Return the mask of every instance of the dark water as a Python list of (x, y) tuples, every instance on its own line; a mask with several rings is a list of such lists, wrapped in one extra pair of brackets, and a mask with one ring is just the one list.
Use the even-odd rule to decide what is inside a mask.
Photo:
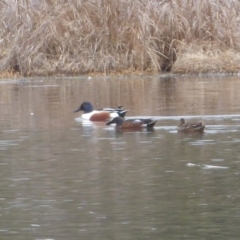
[[(0, 81), (0, 239), (44, 240), (73, 239), (134, 239), (239, 239), (240, 213), (240, 146), (240, 77), (216, 78), (178, 78), (138, 77), (115, 79), (104, 78), (42, 79), (7, 81)], [(152, 116), (159, 120), (154, 132), (115, 132), (114, 127), (107, 127), (104, 123), (85, 125), (78, 119), (79, 115), (71, 112), (84, 100), (90, 100), (97, 108), (124, 105), (129, 111), (127, 116)], [(193, 120), (204, 120), (207, 126), (204, 136), (179, 135), (176, 130), (181, 115)]]

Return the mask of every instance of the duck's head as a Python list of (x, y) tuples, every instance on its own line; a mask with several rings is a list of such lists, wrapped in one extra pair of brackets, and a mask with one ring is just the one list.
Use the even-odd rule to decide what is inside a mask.
[(121, 117), (116, 117), (114, 118), (110, 121), (106, 123), (106, 125), (110, 125), (114, 123), (118, 126), (120, 126), (124, 123), (124, 119)]
[(89, 102), (83, 102), (78, 109), (77, 108), (74, 112), (84, 111), (84, 113), (88, 113), (93, 111), (94, 110), (93, 105)]
[(185, 123), (185, 119), (184, 118), (180, 118), (180, 126), (184, 125)]

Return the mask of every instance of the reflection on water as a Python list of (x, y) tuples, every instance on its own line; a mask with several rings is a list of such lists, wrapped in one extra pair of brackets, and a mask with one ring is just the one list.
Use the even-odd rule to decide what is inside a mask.
[[(84, 78), (20, 81), (9, 83), (0, 82), (0, 99), (1, 103), (0, 130), (0, 231), (1, 239), (166, 239), (238, 239), (239, 231), (239, 196), (240, 152), (239, 148), (240, 132), (239, 79), (235, 77), (223, 78), (184, 78), (162, 79), (155, 77), (136, 78), (129, 79), (95, 79), (89, 80)], [(128, 116), (152, 116), (158, 120), (154, 131), (116, 132), (114, 128), (101, 123), (85, 124), (78, 119), (79, 115), (71, 112), (84, 100), (89, 100), (98, 108), (122, 105), (129, 110)], [(190, 119), (203, 119), (207, 127), (204, 135), (185, 135), (176, 133), (180, 115)]]

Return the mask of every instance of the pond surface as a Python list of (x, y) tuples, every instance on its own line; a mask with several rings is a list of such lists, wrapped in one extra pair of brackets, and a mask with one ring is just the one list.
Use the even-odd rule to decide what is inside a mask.
[[(28, 79), (0, 81), (0, 240), (19, 239), (23, 240), (96, 239), (113, 240), (178, 239), (239, 239), (240, 209), (240, 77), (217, 77), (199, 78), (181, 77), (176, 78), (146, 77), (124, 78), (94, 78)], [(154, 131), (116, 132), (114, 128), (101, 123), (85, 125), (79, 118), (81, 114), (72, 112), (85, 100), (91, 101), (97, 108), (123, 105), (128, 111), (127, 116), (150, 116), (158, 120)], [(204, 135), (179, 135), (175, 129), (183, 115), (189, 120), (203, 120), (207, 126)]]

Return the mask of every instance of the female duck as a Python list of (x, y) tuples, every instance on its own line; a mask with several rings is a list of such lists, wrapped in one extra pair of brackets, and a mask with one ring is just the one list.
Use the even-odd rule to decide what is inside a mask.
[(198, 132), (199, 133), (203, 133), (204, 131), (205, 126), (202, 122), (198, 122), (192, 123), (185, 122), (185, 120), (186, 119), (182, 118), (180, 120), (180, 125), (178, 126), (178, 130), (179, 132), (188, 133), (194, 133)]

